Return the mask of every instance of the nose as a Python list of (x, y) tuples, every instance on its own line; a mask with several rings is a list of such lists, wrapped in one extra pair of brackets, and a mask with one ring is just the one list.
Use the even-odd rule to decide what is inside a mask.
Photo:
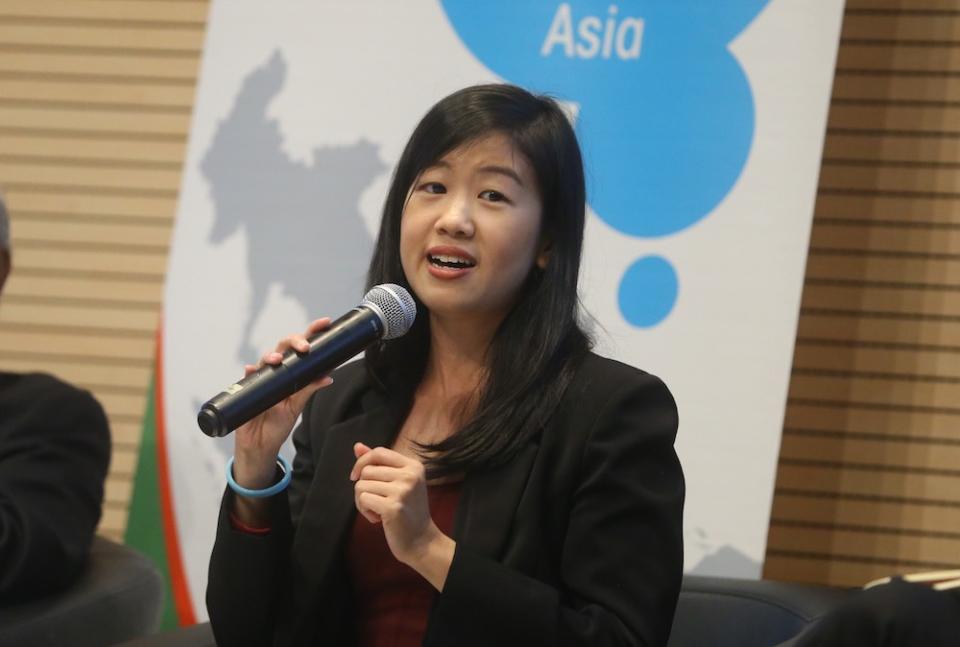
[(472, 202), (468, 196), (452, 196), (446, 202), (435, 223), (435, 231), (454, 238), (468, 238), (474, 235), (474, 222), (472, 208)]

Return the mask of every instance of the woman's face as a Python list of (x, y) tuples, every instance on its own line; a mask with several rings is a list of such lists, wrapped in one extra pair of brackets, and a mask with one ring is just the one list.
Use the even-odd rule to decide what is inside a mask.
[(542, 204), (533, 169), (522, 154), (515, 150), (509, 138), (501, 134), (492, 134), (451, 151), (432, 167), (424, 170), (411, 188), (401, 221), (400, 253), (403, 269), (409, 284), (434, 316), (469, 315), (500, 320), (511, 308), (534, 263), (544, 266), (548, 257), (540, 238)]

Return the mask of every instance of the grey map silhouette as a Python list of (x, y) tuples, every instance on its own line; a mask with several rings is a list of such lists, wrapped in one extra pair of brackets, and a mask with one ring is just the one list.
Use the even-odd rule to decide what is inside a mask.
[(200, 170), (207, 182), (216, 214), (208, 241), (215, 246), (245, 229), (247, 241), (245, 268), (251, 295), (237, 356), (242, 363), (254, 363), (265, 350), (252, 343), (251, 332), (267, 301), (270, 288), (275, 284), (301, 305), (311, 319), (321, 316), (338, 317), (361, 301), (366, 271), (373, 244), (357, 206), (362, 192), (386, 169), (374, 144), (362, 139), (353, 145), (314, 148), (309, 164), (294, 160), (283, 150), (283, 138), (276, 120), (267, 117), (268, 104), (283, 90), (288, 65), (278, 50), (264, 64), (247, 75), (228, 115), (219, 123), (213, 139), (202, 160)]

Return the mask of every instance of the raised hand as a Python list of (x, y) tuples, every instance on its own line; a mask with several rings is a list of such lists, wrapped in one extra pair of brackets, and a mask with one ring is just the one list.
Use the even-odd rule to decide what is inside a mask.
[[(332, 379), (325, 376), (313, 382), (238, 428), (235, 433), (235, 450), (234, 477), (239, 485), (252, 489), (259, 489), (269, 486), (274, 480), (276, 458), (283, 443), (289, 435), (297, 418), (302, 411), (308, 399), (316, 390), (332, 383)], [(304, 334), (292, 334), (282, 339), (273, 351), (265, 353), (258, 365), (245, 365), (245, 375), (249, 375), (265, 365), (276, 365), (280, 363), (285, 352), (291, 349), (302, 353), (310, 350), (307, 338), (325, 329), (330, 323), (330, 318), (320, 318), (310, 324)]]
[(369, 522), (382, 524), (386, 540), (392, 553), (397, 560), (414, 568), (436, 588), (441, 591), (454, 555), (455, 542), (440, 531), (430, 515), (424, 467), (420, 461), (384, 447), (371, 448), (361, 443), (356, 443), (353, 450), (357, 459), (349, 477), (355, 482), (355, 502), (358, 510)]

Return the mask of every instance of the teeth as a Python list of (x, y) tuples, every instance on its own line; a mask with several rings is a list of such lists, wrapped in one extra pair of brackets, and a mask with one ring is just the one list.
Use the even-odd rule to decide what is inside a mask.
[(470, 262), (466, 259), (459, 257), (443, 255), (433, 257), (441, 262), (450, 263), (457, 263), (466, 264)]
[(447, 255), (430, 255), (429, 257), (432, 263), (450, 266), (472, 267), (475, 263), (472, 261), (462, 257)]

